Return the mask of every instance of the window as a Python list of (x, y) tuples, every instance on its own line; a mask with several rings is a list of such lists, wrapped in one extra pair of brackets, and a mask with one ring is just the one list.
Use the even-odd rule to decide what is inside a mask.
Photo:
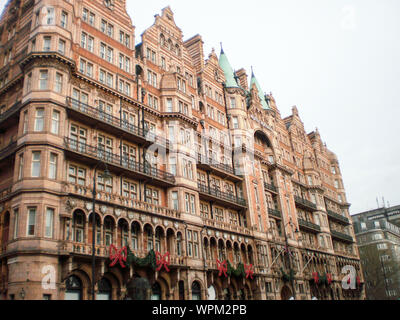
[(93, 52), (94, 48), (94, 38), (90, 36), (88, 38), (88, 43), (87, 47), (88, 51)]
[(149, 204), (159, 205), (159, 191), (155, 189), (149, 188), (147, 188), (146, 191), (146, 202), (151, 203)]
[(13, 236), (14, 234), (14, 239), (17, 239), (18, 235), (19, 221), (19, 211), (20, 210), (16, 209), (14, 211), (14, 231)]
[(52, 238), (53, 236), (53, 229), (54, 213), (54, 209), (50, 208), (47, 208), (46, 212), (45, 227), (45, 237), (48, 238)]
[(82, 31), (81, 38), (81, 46), (82, 48), (86, 48), (87, 42), (87, 34), (83, 32)]
[(40, 151), (38, 152), (33, 152), (32, 155), (32, 164), (31, 175), (33, 178), (37, 178), (40, 177), (41, 171), (41, 153)]
[(174, 191), (173, 193), (172, 191), (172, 206), (174, 210), (178, 211), (179, 209), (179, 203), (178, 196), (178, 192)]
[(110, 194), (113, 193), (113, 178), (111, 177), (105, 179), (103, 176), (103, 174), (99, 173), (97, 177), (97, 187), (99, 191), (102, 191)]
[(40, 71), (39, 84), (39, 89), (42, 90), (47, 90), (48, 88), (48, 71), (46, 70), (42, 70)]
[(48, 36), (44, 37), (43, 47), (43, 51), (47, 52), (51, 50), (51, 37), (46, 37)]
[(167, 112), (172, 113), (173, 111), (172, 99), (170, 98), (168, 98), (167, 101)]
[(233, 128), (235, 129), (239, 129), (239, 126), (238, 117), (233, 117)]
[(231, 97), (230, 100), (230, 104), (232, 109), (235, 108), (236, 108), (236, 98)]
[(106, 51), (106, 45), (103, 43), (101, 43), (100, 46), (100, 57), (103, 59), (105, 59)]
[(49, 168), (49, 178), (54, 180), (57, 179), (57, 163), (58, 157), (56, 154), (52, 153), (50, 153)]
[(65, 49), (66, 43), (65, 41), (60, 39), (59, 42), (58, 48), (58, 52), (63, 55), (65, 54)]
[(131, 183), (127, 181), (124, 181), (123, 184), (123, 195), (126, 199), (127, 198), (135, 200), (137, 199), (138, 188), (136, 183)]
[(47, 25), (53, 25), (54, 23), (54, 17), (55, 11), (53, 7), (48, 7), (47, 10), (47, 14), (46, 18), (47, 17), (46, 21)]
[(30, 92), (31, 91), (32, 83), (32, 73), (30, 73), (29, 75), (28, 73), (27, 80), (27, 87), (26, 85), (27, 92)]
[(62, 11), (61, 16), (61, 27), (66, 28), (67, 28), (68, 20), (68, 14), (66, 12)]
[(36, 108), (35, 119), (35, 132), (42, 132), (44, 129), (44, 109), (42, 108), (38, 108), (37, 110)]
[(171, 174), (176, 176), (177, 172), (177, 169), (176, 158), (170, 158), (170, 172)]
[(27, 236), (34, 236), (35, 234), (36, 216), (36, 208), (28, 208), (28, 215), (27, 232)]
[(24, 154), (20, 154), (19, 157), (19, 163), (18, 176), (18, 180), (22, 180), (23, 176), (24, 172), (23, 174), (24, 168)]
[(387, 250), (388, 248), (387, 244), (385, 243), (381, 243), (383, 244), (378, 244), (377, 246), (378, 250)]
[(61, 74), (57, 72), (56, 74), (55, 85), (55, 92), (60, 93), (62, 92), (63, 80), (63, 78), (62, 74)]
[(69, 166), (68, 177), (68, 181), (73, 184), (77, 184), (83, 186), (87, 185), (86, 184), (86, 169), (85, 169), (71, 165)]
[(114, 50), (112, 48), (108, 47), (107, 50), (107, 58), (106, 60), (111, 63), (113, 63), (113, 54)]

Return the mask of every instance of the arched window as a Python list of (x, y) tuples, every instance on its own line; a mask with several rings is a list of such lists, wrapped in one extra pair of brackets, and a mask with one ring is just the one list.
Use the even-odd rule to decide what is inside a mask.
[(147, 226), (145, 230), (147, 238), (147, 250), (149, 251), (154, 249), (153, 242), (153, 231), (150, 226)]
[(84, 241), (84, 226), (85, 220), (84, 213), (80, 211), (78, 211), (74, 213), (73, 222), (73, 232), (74, 242), (81, 243), (85, 242)]
[(196, 280), (192, 285), (192, 300), (195, 301), (201, 300), (201, 289), (200, 285)]
[(66, 281), (66, 286), (65, 297), (64, 299), (69, 301), (74, 300), (82, 300), (82, 284), (81, 280), (77, 277), (73, 275), (69, 277)]
[(120, 242), (121, 240), (120, 246), (123, 247), (128, 246), (129, 242), (128, 237), (129, 239), (129, 235), (128, 228), (129, 228), (128, 224), (125, 220), (121, 220), (119, 223), (120, 233)]
[(105, 243), (105, 246), (110, 246), (112, 243), (113, 245), (113, 228), (114, 224), (113, 221), (111, 217), (107, 217), (104, 222)]
[(156, 282), (153, 286), (151, 292), (152, 292), (151, 296), (151, 300), (156, 301), (161, 300), (161, 286)]
[(160, 44), (161, 46), (165, 46), (165, 37), (162, 33), (160, 36)]
[(177, 254), (178, 256), (182, 256), (182, 237), (181, 233), (178, 233), (177, 238), (177, 243), (176, 241), (177, 249)]
[(98, 292), (96, 296), (96, 300), (111, 300), (112, 294), (112, 288), (111, 284), (109, 280), (105, 278), (103, 278), (99, 281), (98, 286)]
[(163, 232), (159, 229), (156, 230), (155, 239), (155, 251), (157, 252), (161, 252), (161, 236), (162, 238), (161, 232)]
[(139, 226), (135, 223), (132, 225), (131, 234), (132, 238), (131, 240), (132, 250), (138, 250), (139, 245), (138, 240), (139, 242), (139, 230), (140, 230)]

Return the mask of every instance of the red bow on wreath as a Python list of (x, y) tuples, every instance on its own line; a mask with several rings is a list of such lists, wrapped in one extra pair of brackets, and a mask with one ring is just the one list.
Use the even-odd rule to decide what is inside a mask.
[(329, 285), (333, 282), (332, 275), (331, 274), (327, 274), (327, 280)]
[(347, 283), (349, 286), (351, 283), (351, 277), (349, 277)]
[(217, 267), (219, 271), (219, 277), (221, 277), (223, 273), (224, 274), (226, 278), (227, 277), (227, 273), (228, 269), (227, 265), (227, 261), (221, 262), (218, 260), (217, 261)]
[(316, 285), (317, 284), (319, 283), (319, 274), (316, 272), (314, 272), (313, 274), (313, 278)]
[(360, 288), (361, 282), (361, 280), (359, 276), (357, 276), (356, 279), (357, 284)]
[(164, 267), (167, 272), (170, 272), (168, 266), (170, 266), (170, 253), (168, 252), (163, 256), (161, 253), (157, 252), (156, 255), (156, 259), (157, 269), (155, 270), (159, 271)]
[(119, 262), (122, 268), (126, 268), (125, 264), (127, 260), (127, 247), (124, 247), (120, 250), (119, 250), (113, 245), (111, 245), (110, 248), (110, 259), (112, 262), (109, 267), (113, 267)]
[(249, 277), (253, 280), (254, 271), (253, 270), (253, 266), (252, 264), (246, 265), (246, 264), (244, 265), (246, 274), (246, 279), (250, 278)]

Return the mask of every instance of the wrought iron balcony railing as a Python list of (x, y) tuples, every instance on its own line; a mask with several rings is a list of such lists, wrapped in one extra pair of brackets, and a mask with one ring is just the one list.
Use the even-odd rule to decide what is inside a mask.
[(247, 203), (245, 199), (238, 197), (233, 194), (228, 193), (224, 192), (221, 191), (216, 188), (209, 187), (200, 183), (198, 183), (198, 188), (201, 194), (202, 193), (207, 194), (222, 200), (225, 201), (229, 202), (245, 207), (247, 206)]
[(15, 142), (10, 143), (8, 146), (1, 150), (0, 151), (0, 160), (2, 160), (6, 157), (13, 153), (16, 150), (17, 144), (16, 140)]
[(318, 225), (308, 221), (306, 221), (302, 219), (298, 219), (299, 224), (300, 228), (305, 228), (309, 230), (316, 231), (314, 232), (320, 233), (321, 231), (321, 227)]
[(278, 210), (269, 208), (268, 210), (269, 214), (273, 216), (281, 219), (282, 217), (282, 213)]
[(218, 162), (201, 154), (197, 154), (198, 162), (199, 164), (203, 164), (208, 165), (219, 170), (226, 172), (233, 175), (235, 174), (235, 172), (232, 166), (226, 164), (220, 163), (216, 163)]
[(328, 217), (329, 217), (339, 222), (346, 223), (344, 224), (349, 225), (350, 223), (349, 219), (348, 218), (341, 215), (330, 210), (327, 210)]
[(331, 230), (331, 233), (332, 237), (340, 240), (352, 243), (354, 243), (354, 239), (349, 235), (345, 234), (344, 233), (333, 230)]
[(69, 138), (65, 138), (65, 145), (67, 149), (76, 153), (88, 156), (105, 162), (120, 167), (124, 168), (130, 171), (135, 172), (149, 176), (153, 178), (165, 181), (171, 184), (175, 184), (175, 179), (174, 175), (164, 171), (160, 170), (149, 165), (145, 165), (141, 163), (133, 161), (128, 159), (89, 145), (77, 141)]
[(273, 191), (271, 192), (277, 193), (278, 191), (276, 186), (275, 185), (264, 182), (264, 188), (268, 191)]
[(298, 196), (294, 196), (295, 200), (296, 203), (300, 205), (309, 209), (316, 210), (317, 210), (317, 205), (310, 201), (305, 199)]
[(171, 144), (169, 140), (159, 136), (149, 131), (132, 124), (125, 120), (116, 117), (96, 108), (81, 102), (80, 101), (70, 97), (67, 97), (67, 104), (70, 109), (74, 110), (105, 123), (117, 128), (121, 129), (132, 134), (136, 136), (144, 139), (150, 142), (169, 148)]

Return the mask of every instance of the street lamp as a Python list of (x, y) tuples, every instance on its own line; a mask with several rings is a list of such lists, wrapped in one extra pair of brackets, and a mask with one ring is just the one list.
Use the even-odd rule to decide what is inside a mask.
[[(287, 251), (289, 262), (289, 273), (292, 269), (292, 265), (291, 256), (289, 248), (289, 244), (287, 235), (286, 230), (286, 228), (289, 224), (291, 227), (295, 226), (292, 221), (292, 219), (291, 218), (289, 222), (285, 224), (284, 229), (285, 240)], [(296, 299), (296, 291), (293, 277), (290, 277), (292, 289), (293, 291), (293, 297), (295, 301)], [(296, 227), (295, 234), (301, 233), (300, 232)]]
[(96, 254), (95, 250), (96, 242), (96, 209), (95, 211), (96, 205), (96, 195), (97, 197), (96, 185), (97, 169), (99, 165), (103, 164), (105, 167), (105, 172), (100, 176), (104, 179), (108, 179), (112, 177), (108, 169), (107, 164), (101, 161), (99, 161), (95, 167), (94, 169), (93, 184), (93, 188), (92, 192), (93, 196), (92, 213), (92, 298), (93, 302), (95, 299), (95, 272)]

